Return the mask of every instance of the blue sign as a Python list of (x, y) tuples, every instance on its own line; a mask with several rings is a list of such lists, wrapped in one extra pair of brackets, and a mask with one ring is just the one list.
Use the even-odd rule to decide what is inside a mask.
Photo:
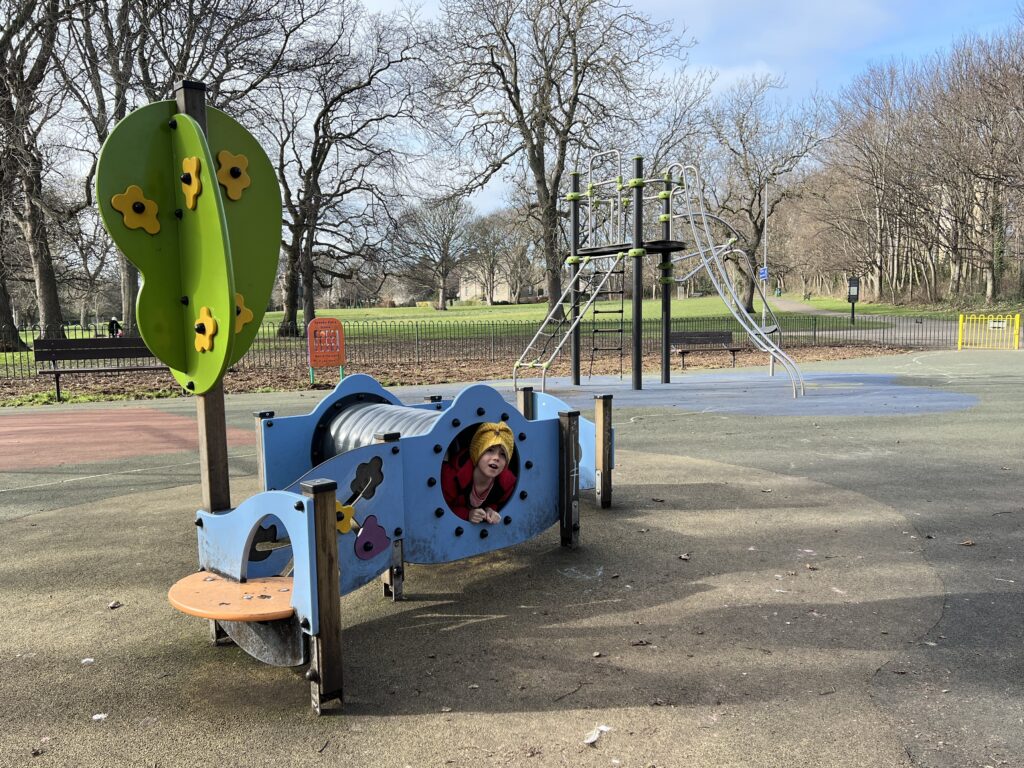
[(763, 281), (768, 279), (768, 267), (760, 267), (758, 271), (758, 279)]

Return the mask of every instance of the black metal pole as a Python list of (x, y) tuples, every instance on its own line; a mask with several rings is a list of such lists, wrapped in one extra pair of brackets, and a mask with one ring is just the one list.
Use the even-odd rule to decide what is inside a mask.
[(572, 172), (571, 177), (571, 192), (569, 196), (570, 208), (570, 255), (569, 259), (571, 275), (571, 321), (574, 325), (571, 335), (571, 369), (572, 383), (575, 387), (580, 385), (580, 329), (577, 321), (579, 314), (579, 290), (578, 275), (580, 267), (578, 254), (580, 237), (579, 230), (580, 175), (578, 172)]
[(851, 325), (855, 325), (855, 302), (850, 302), (851, 308), (851, 312), (850, 321)]
[[(666, 384), (671, 382), (670, 348), (672, 294), (674, 289), (673, 270), (673, 265), (671, 261), (672, 251), (661, 254), (661, 317), (662, 321), (661, 336), (661, 382)], [(671, 237), (671, 200), (672, 178), (670, 172), (665, 173), (665, 188), (661, 195), (662, 199), (662, 212), (661, 216), (662, 232), (662, 239), (668, 241)]]
[(633, 192), (634, 223), (631, 255), (633, 272), (632, 350), (632, 390), (642, 390), (642, 350), (643, 312), (642, 306), (643, 296), (643, 232), (643, 157), (633, 157), (633, 177), (630, 182)]

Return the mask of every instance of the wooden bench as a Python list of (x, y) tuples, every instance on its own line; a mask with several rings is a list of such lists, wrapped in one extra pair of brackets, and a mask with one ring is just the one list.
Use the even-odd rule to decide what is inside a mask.
[[(33, 345), (34, 358), (37, 364), (37, 375), (54, 375), (57, 401), (62, 402), (60, 377), (66, 374), (89, 373), (113, 373), (167, 370), (165, 365), (130, 363), (140, 359), (152, 359), (153, 355), (141, 338), (124, 337), (116, 338), (95, 337), (75, 339), (36, 339)], [(60, 367), (60, 363), (71, 361), (101, 361), (117, 361), (117, 365)], [(39, 363), (49, 363), (51, 367), (43, 368)]]
[(669, 342), (673, 353), (679, 353), (681, 361), (681, 367), (685, 369), (685, 357), (688, 352), (711, 351), (729, 351), (732, 356), (732, 368), (736, 363), (736, 352), (746, 349), (746, 345), (734, 343), (732, 331), (677, 331), (669, 333)]

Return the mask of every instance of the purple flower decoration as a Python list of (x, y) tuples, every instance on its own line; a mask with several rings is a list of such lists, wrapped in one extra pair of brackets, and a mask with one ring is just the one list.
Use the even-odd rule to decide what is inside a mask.
[(368, 560), (387, 550), (391, 542), (384, 528), (378, 523), (375, 515), (369, 515), (363, 522), (355, 541), (354, 550), (358, 559)]

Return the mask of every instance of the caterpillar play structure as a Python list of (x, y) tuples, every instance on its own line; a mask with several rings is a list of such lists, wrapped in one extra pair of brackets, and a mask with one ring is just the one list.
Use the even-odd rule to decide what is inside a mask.
[[(313, 705), (319, 714), (324, 703), (341, 697), (340, 597), (383, 576), (385, 596), (402, 597), (405, 563), (437, 564), (475, 556), (527, 541), (558, 524), (562, 546), (575, 547), (579, 536), (579, 491), (593, 488), (602, 507), (610, 504), (612, 463), (611, 396), (595, 397), (595, 421), (590, 422), (553, 395), (523, 389), (514, 408), (492, 387), (473, 384), (452, 400), (433, 399), (407, 406), (368, 375), (348, 376), (308, 415), (279, 418), (268, 412), (256, 414), (262, 491), (226, 513), (196, 512), (200, 570), (175, 584), (168, 596), (174, 606), (187, 613), (215, 621), (214, 628), (259, 660), (281, 666), (308, 665)], [(454, 515), (441, 489), (441, 463), (484, 422), (505, 422), (515, 437), (509, 467), (516, 478), (514, 492), (500, 510), (500, 522), (475, 524)]]
[[(556, 397), (522, 388), (514, 408), (490, 387), (474, 384), (449, 401), (438, 398), (408, 406), (367, 376), (349, 376), (308, 415), (279, 418), (268, 412), (257, 414), (259, 468), (263, 491), (235, 507), (231, 506), (222, 377), (227, 367), (245, 354), (259, 326), (276, 274), (281, 222), (279, 189), (270, 160), (253, 137), (226, 114), (206, 107), (204, 84), (185, 80), (175, 84), (175, 99), (141, 107), (119, 123), (104, 144), (97, 169), (97, 200), (104, 225), (126, 257), (140, 269), (144, 282), (137, 303), (138, 328), (147, 346), (197, 400), (203, 508), (196, 515), (200, 570), (174, 584), (169, 601), (182, 611), (211, 620), (214, 641), (229, 638), (257, 659), (280, 666), (307, 665), (315, 711), (342, 694), (340, 597), (384, 575), (385, 594), (401, 598), (405, 563), (445, 563), (521, 543), (559, 524), (562, 546), (575, 547), (579, 534), (579, 489), (595, 488), (601, 506), (610, 506), (612, 459), (611, 396), (596, 397), (594, 422), (588, 422)], [(442, 462), (457, 451), (461, 457), (481, 423), (508, 442), (501, 506), (476, 523), (453, 512), (442, 490)]]

